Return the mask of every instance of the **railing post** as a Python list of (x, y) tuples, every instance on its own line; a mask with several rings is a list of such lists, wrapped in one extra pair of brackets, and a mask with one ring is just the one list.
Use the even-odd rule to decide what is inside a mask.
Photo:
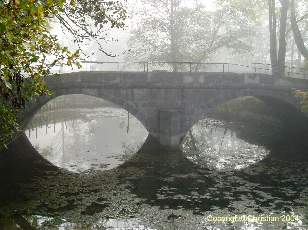
[(150, 63), (146, 62), (146, 72), (149, 72), (149, 64)]
[(223, 63), (223, 74), (225, 71), (225, 63)]
[(190, 62), (189, 64), (190, 68), (190, 72), (192, 72), (192, 63)]

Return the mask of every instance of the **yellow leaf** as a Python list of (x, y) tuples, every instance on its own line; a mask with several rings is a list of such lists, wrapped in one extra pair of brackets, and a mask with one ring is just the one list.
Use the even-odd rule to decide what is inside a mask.
[(53, 0), (47, 0), (47, 4), (48, 6), (52, 6), (53, 4)]
[(37, 9), (38, 17), (39, 18), (43, 18), (44, 16), (44, 10), (42, 6), (40, 4)]
[(75, 7), (77, 3), (76, 0), (71, 0), (70, 3), (71, 6), (74, 7)]

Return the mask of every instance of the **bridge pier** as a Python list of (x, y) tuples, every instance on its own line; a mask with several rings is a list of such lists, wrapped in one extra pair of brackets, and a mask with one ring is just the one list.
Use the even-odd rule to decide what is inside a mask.
[(149, 132), (149, 135), (141, 150), (141, 151), (149, 153), (156, 153), (159, 151), (179, 151), (182, 139), (185, 134), (182, 134), (181, 129), (182, 131), (182, 114), (180, 110), (170, 109), (171, 110), (165, 109), (157, 109), (152, 115), (152, 119), (151, 126), (147, 127)]
[(182, 124), (182, 120), (181, 111), (179, 110), (159, 110), (158, 114), (159, 128), (158, 139), (159, 143), (163, 148), (168, 150), (175, 151), (180, 149), (180, 145), (183, 137), (181, 130)]

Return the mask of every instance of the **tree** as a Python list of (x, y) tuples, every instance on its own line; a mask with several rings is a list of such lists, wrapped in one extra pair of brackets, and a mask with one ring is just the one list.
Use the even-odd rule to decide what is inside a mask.
[[(138, 12), (136, 21), (138, 26), (133, 30), (129, 42), (130, 53), (126, 56), (128, 60), (149, 61), (184, 62), (190, 61), (197, 62), (205, 61), (223, 47), (226, 47), (238, 51), (246, 51), (250, 48), (249, 44), (245, 42), (245, 37), (248, 36), (250, 22), (243, 17), (239, 17), (230, 9), (228, 5), (224, 5), (214, 12), (209, 11), (201, 4), (192, 2), (191, 6), (184, 5), (182, 0), (174, 0), (170, 1), (164, 0), (143, 0), (144, 9)], [(176, 71), (179, 67), (173, 63), (173, 70)]]
[(1, 137), (0, 146), (2, 147), (13, 134), (14, 132), (12, 128), (16, 123), (16, 115), (29, 99), (35, 96), (48, 94), (47, 88), (43, 84), (42, 76), (47, 75), (49, 69), (57, 63), (62, 61), (66, 61), (68, 65), (72, 64), (78, 56), (78, 52), (72, 53), (58, 44), (55, 37), (50, 34), (47, 29), (48, 22), (48, 18), (58, 13), (63, 7), (64, 1), (49, 1), (45, 2), (29, 1), (16, 1), (11, 1), (1, 2), (0, 9), (0, 31), (1, 35), (0, 44), (0, 93), (1, 97), (0, 101), (1, 113)]
[[(269, 18), (270, 45), (270, 56), (272, 68), (272, 74), (275, 76), (283, 77), (285, 72), (285, 68), (286, 46), (286, 39), (287, 23), (289, 4), (289, 0), (280, 0), (281, 7), (280, 11), (279, 34), (279, 43), (277, 37), (277, 25), (276, 0), (268, 0)], [(278, 52), (277, 50), (278, 47)]]
[(65, 4), (62, 13), (55, 15), (55, 17), (62, 27), (62, 30), (73, 36), (75, 42), (78, 46), (81, 51), (82, 49), (82, 45), (86, 42), (94, 39), (99, 48), (99, 51), (108, 56), (114, 56), (114, 54), (106, 51), (102, 45), (102, 41), (107, 41), (107, 36), (109, 28), (122, 28), (126, 25), (124, 24), (126, 17), (126, 9), (121, 1), (109, 0), (76, 0), (69, 2), (68, 0)]
[[(128, 58), (129, 59), (144, 61), (153, 61), (164, 60), (170, 62), (176, 62), (181, 60), (179, 49), (179, 36), (183, 29), (183, 23), (179, 20), (181, 16), (180, 5), (183, 0), (143, 0), (142, 3), (144, 8), (137, 14), (141, 17), (138, 22), (139, 26), (133, 31), (133, 34), (129, 41), (130, 51)], [(177, 68), (174, 65), (174, 70)]]
[[(291, 23), (294, 39), (297, 47), (299, 51), (304, 57), (307, 62), (308, 60), (308, 50), (305, 46), (305, 43), (298, 25), (298, 21), (296, 18), (296, 10), (295, 1), (293, 0), (291, 2), (291, 15), (290, 20), (291, 18)], [(302, 17), (302, 19), (304, 18), (306, 17)], [(307, 17), (308, 13), (306, 16)]]
[[(305, 39), (303, 31), (307, 30), (307, 21), (308, 15), (307, 0), (281, 0), (277, 1), (273, 0), (256, 0), (252, 1), (240, 0), (221, 0), (219, 1), (225, 4), (229, 4), (234, 10), (242, 12), (249, 12), (250, 15), (257, 15), (263, 12), (265, 7), (268, 8), (269, 39), (270, 43), (269, 49), (270, 63), (271, 61), (273, 75), (278, 76), (284, 76), (286, 63), (286, 59), (288, 54), (288, 47), (290, 50), (291, 63), (294, 64), (295, 43), (300, 53), (299, 58), (305, 53)], [(292, 29), (294, 37), (290, 36)], [(296, 13), (300, 14), (300, 16), (296, 18)], [(290, 10), (290, 22), (288, 15)], [(241, 5), (244, 9), (237, 6)], [(302, 23), (300, 28), (299, 22)], [(256, 8), (252, 6), (256, 4)]]
[[(287, 42), (293, 42), (291, 37), (288, 37), (289, 26), (288, 17), (288, 13), (290, 9), (290, 4), (289, 0), (278, 0), (280, 1), (272, 0), (266, 0), (268, 1), (260, 0), (249, 1), (252, 3), (242, 4), (240, 5), (244, 6), (248, 6), (246, 11), (251, 15), (256, 15), (260, 13), (267, 3), (268, 13), (269, 35), (269, 52), (270, 60), (272, 68), (272, 74), (277, 77), (283, 77), (285, 73), (286, 59), (287, 50), (288, 46)], [(245, 12), (245, 9), (236, 9), (236, 3), (246, 0), (221, 0), (221, 2), (226, 2), (233, 6), (236, 11)], [(291, 55), (293, 61), (294, 50), (292, 48)], [(259, 5), (259, 7), (251, 7), (251, 4)], [(294, 13), (291, 12), (291, 19), (294, 18)], [(294, 25), (293, 28), (297, 28)], [(286, 39), (289, 38), (289, 41)], [(291, 9), (292, 12), (292, 6)]]
[[(86, 22), (90, 16), (95, 18), (94, 20), (101, 28), (103, 24), (111, 23), (111, 27), (117, 27), (123, 25), (121, 21), (122, 17), (118, 18), (114, 18), (110, 15), (116, 14), (120, 9), (112, 7), (111, 1), (96, 1), (102, 3), (107, 3), (106, 8), (100, 8), (100, 12), (107, 10), (104, 14), (99, 17), (95, 17), (96, 13), (92, 13), (97, 9), (98, 5), (94, 3), (90, 6), (87, 5), (85, 0), (76, 1), (56, 0), (43, 0), (39, 1), (31, 0), (9, 0), (5, 1), (0, 1), (0, 93), (0, 149), (14, 136), (17, 122), (17, 115), (24, 107), (27, 102), (35, 97), (50, 94), (43, 80), (43, 76), (48, 76), (52, 67), (57, 64), (71, 66), (75, 64), (81, 66), (78, 62), (79, 50), (74, 52), (70, 52), (67, 47), (62, 47), (58, 42), (56, 36), (51, 35), (49, 28), (49, 22), (56, 17), (61, 18), (63, 14), (66, 14), (68, 19), (78, 23), (79, 18), (74, 21), (72, 11), (76, 10), (76, 15), (81, 14), (83, 8)], [(97, 38), (96, 34), (89, 32), (85, 24), (78, 24), (82, 29), (77, 30), (81, 33), (88, 31), (88, 38), (92, 37)], [(78, 34), (71, 30), (71, 32), (82, 39), (82, 34)]]

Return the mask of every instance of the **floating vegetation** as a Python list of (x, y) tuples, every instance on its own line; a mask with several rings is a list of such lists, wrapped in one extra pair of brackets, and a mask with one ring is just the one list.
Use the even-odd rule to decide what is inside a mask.
[[(116, 229), (121, 226), (125, 229), (205, 229), (221, 229), (259, 229), (280, 229), (284, 228), (295, 229), (304, 229), (307, 223), (305, 215), (305, 209), (307, 212), (308, 181), (301, 179), (308, 176), (308, 165), (300, 163), (291, 166), (287, 163), (270, 161), (257, 164), (239, 171), (215, 171), (207, 169), (200, 169), (192, 166), (187, 170), (187, 161), (183, 158), (162, 166), (156, 163), (143, 161), (143, 167), (139, 164), (138, 159), (129, 166), (107, 171), (89, 171), (79, 174), (70, 173), (66, 171), (60, 171), (43, 178), (38, 178), (34, 183), (21, 185), (25, 199), (19, 202), (14, 201), (1, 209), (1, 216), (20, 214), (31, 223), (36, 222), (37, 229), (80, 229), (101, 227)], [(257, 216), (264, 215), (276, 216), (281, 215), (292, 215), (298, 217), (298, 221), (278, 222), (237, 222), (233, 223), (209, 221), (209, 216), (224, 216), (249, 215)], [(177, 168), (169, 166), (176, 164)], [(151, 167), (146, 167), (151, 163)], [(186, 168), (183, 172), (182, 167)]]

